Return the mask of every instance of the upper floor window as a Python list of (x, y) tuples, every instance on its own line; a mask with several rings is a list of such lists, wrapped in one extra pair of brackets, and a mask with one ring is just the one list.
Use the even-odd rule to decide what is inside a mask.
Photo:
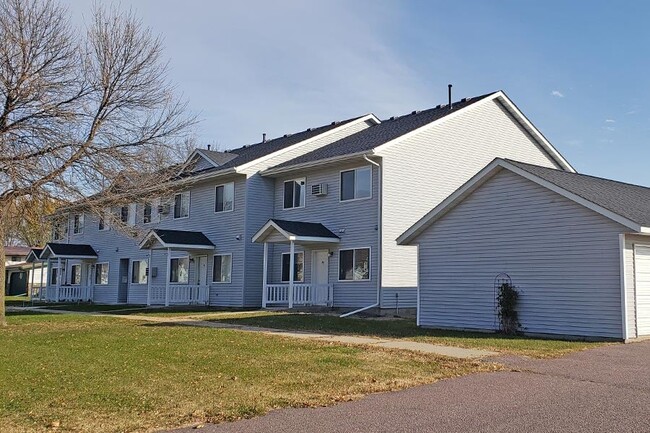
[(342, 171), (340, 175), (340, 200), (343, 201), (367, 198), (371, 198), (371, 184), (372, 172), (370, 166), (368, 166), (350, 170)]
[(110, 214), (110, 210), (106, 209), (105, 209), (101, 215), (100, 214), (98, 225), (98, 230), (101, 231), (108, 230), (109, 228)]
[(151, 202), (145, 202), (143, 206), (143, 224), (147, 224), (152, 222), (152, 210), (153, 206)]
[(189, 217), (190, 194), (189, 190), (181, 193), (175, 194), (174, 199), (174, 219), (186, 218)]
[(235, 183), (231, 182), (226, 184), (217, 186), (216, 189), (215, 212), (223, 212), (232, 211), (234, 207), (234, 184)]
[[(294, 282), (304, 282), (304, 252), (295, 252), (294, 255)], [(282, 253), (282, 266), (281, 270), (282, 274), (282, 282), (288, 282), (290, 279), (290, 265), (291, 253)]]
[(147, 284), (148, 271), (147, 270), (147, 260), (134, 260), (132, 263), (132, 271), (131, 282), (134, 284)]
[(84, 225), (84, 214), (75, 214), (73, 217), (73, 234), (81, 234), (83, 233)]
[(64, 221), (59, 220), (54, 222), (53, 227), (52, 236), (53, 240), (62, 240), (66, 237), (67, 233), (68, 226), (66, 222)]
[(370, 248), (360, 248), (358, 249), (339, 250), (339, 280), (343, 281), (366, 280), (370, 279)]
[(122, 206), (120, 209), (120, 221), (124, 223), (126, 223), (129, 221), (130, 217), (130, 210), (128, 205), (126, 206)]
[(284, 209), (300, 208), (305, 206), (305, 178), (284, 181)]

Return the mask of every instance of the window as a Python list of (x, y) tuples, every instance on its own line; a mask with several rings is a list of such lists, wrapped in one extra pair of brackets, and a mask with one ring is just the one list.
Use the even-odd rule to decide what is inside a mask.
[(234, 184), (235, 183), (231, 182), (226, 184), (217, 186), (216, 189), (215, 212), (225, 212), (232, 211), (234, 207)]
[(300, 208), (305, 206), (305, 179), (303, 178), (301, 179), (290, 180), (284, 182), (284, 209)]
[(126, 206), (122, 206), (120, 210), (120, 218), (121, 222), (126, 223), (129, 221), (129, 207), (128, 205)]
[[(304, 282), (304, 252), (299, 252), (294, 254), (294, 281), (299, 282)], [(290, 267), (290, 253), (282, 253), (282, 281), (287, 283), (290, 279), (290, 275), (289, 271)]]
[(152, 203), (150, 202), (146, 202), (143, 206), (143, 224), (147, 224), (152, 222)]
[(170, 266), (170, 282), (175, 283), (187, 284), (189, 281), (189, 257), (184, 257), (182, 258), (175, 258), (171, 259)]
[(79, 285), (81, 282), (81, 266), (80, 264), (76, 264), (71, 266), (71, 279), (70, 284), (75, 285)]
[(359, 248), (361, 249), (339, 250), (339, 280), (343, 281), (364, 280), (370, 280), (370, 248)]
[(73, 234), (81, 234), (83, 233), (84, 225), (84, 214), (75, 214), (73, 217)]
[(61, 240), (65, 238), (67, 234), (67, 222), (65, 222), (60, 220), (55, 222), (54, 222), (53, 226), (52, 235), (53, 240)]
[(231, 281), (232, 259), (232, 255), (228, 254), (226, 255), (214, 255), (213, 270), (213, 283), (230, 283)]
[(351, 170), (343, 171), (341, 172), (340, 183), (340, 200), (342, 201), (353, 200), (371, 197), (371, 167), (367, 166)]
[(174, 199), (174, 219), (186, 218), (189, 217), (189, 212), (190, 192), (186, 191), (182, 193), (175, 194)]
[(58, 272), (58, 268), (52, 268), (50, 275), (50, 284), (52, 285), (56, 285), (57, 283)]
[(109, 282), (109, 263), (98, 263), (95, 267), (95, 285), (107, 285)]
[(105, 209), (102, 214), (101, 214), (99, 219), (98, 230), (101, 231), (108, 230), (109, 228), (110, 214), (110, 209)]
[(136, 260), (132, 262), (132, 269), (131, 282), (134, 284), (147, 284), (147, 280), (148, 268), (146, 260)]

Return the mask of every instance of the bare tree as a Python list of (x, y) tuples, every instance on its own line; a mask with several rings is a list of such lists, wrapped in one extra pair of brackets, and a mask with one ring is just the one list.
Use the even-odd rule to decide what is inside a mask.
[[(0, 258), (4, 257), (4, 249), (8, 236), (8, 219), (17, 202), (23, 197), (38, 195), (68, 202), (83, 202), (87, 211), (100, 214), (106, 206), (127, 196), (142, 195), (151, 190), (152, 176), (170, 177), (166, 171), (160, 172), (161, 164), (173, 154), (178, 145), (187, 141), (188, 131), (196, 120), (186, 114), (186, 104), (174, 96), (174, 88), (166, 77), (167, 64), (162, 57), (162, 42), (131, 13), (97, 6), (86, 29), (73, 29), (66, 9), (51, 0), (0, 0), (0, 148)], [(4, 289), (0, 294), (0, 324), (6, 325), (4, 311)], [(4, 287), (4, 260), (0, 260), (0, 287)]]

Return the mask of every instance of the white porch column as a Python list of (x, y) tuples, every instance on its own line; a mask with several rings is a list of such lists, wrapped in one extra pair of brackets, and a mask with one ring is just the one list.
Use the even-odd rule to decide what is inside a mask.
[(62, 274), (62, 261), (60, 257), (57, 260), (57, 268), (56, 289), (56, 297), (55, 301), (59, 303), (60, 290)]
[(147, 305), (150, 306), (151, 304), (151, 272), (152, 254), (152, 250), (150, 247), (149, 252), (149, 256), (147, 266)]
[(262, 307), (266, 309), (268, 296), (267, 289), (267, 279), (268, 279), (267, 275), (268, 269), (268, 242), (264, 242), (264, 247), (263, 270), (263, 284)]
[(290, 309), (293, 308), (294, 289), (295, 257), (294, 258), (295, 250), (295, 245), (293, 240), (291, 240), (290, 247), (290, 260), (289, 273), (290, 271), (289, 280), (289, 302), (288, 306)]
[(166, 281), (165, 302), (165, 306), (169, 306), (169, 295), (171, 272), (171, 249), (167, 247), (167, 260)]
[(51, 285), (52, 287), (51, 280), (51, 260), (48, 256), (47, 262), (47, 266), (48, 276), (46, 280), (46, 285), (47, 299), (48, 301), (52, 298), (51, 293)]

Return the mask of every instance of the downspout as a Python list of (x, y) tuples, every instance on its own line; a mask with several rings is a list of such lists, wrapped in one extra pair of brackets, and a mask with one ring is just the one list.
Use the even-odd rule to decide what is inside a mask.
[(340, 315), (341, 319), (371, 309), (380, 305), (381, 297), (381, 289), (382, 285), (381, 281), (382, 271), (382, 180), (382, 166), (378, 163), (368, 158), (367, 154), (362, 154), (365, 160), (378, 168), (378, 196), (377, 219), (377, 231), (378, 235), (377, 250), (377, 259), (378, 263), (377, 268), (377, 293), (376, 302), (372, 304), (350, 312)]

